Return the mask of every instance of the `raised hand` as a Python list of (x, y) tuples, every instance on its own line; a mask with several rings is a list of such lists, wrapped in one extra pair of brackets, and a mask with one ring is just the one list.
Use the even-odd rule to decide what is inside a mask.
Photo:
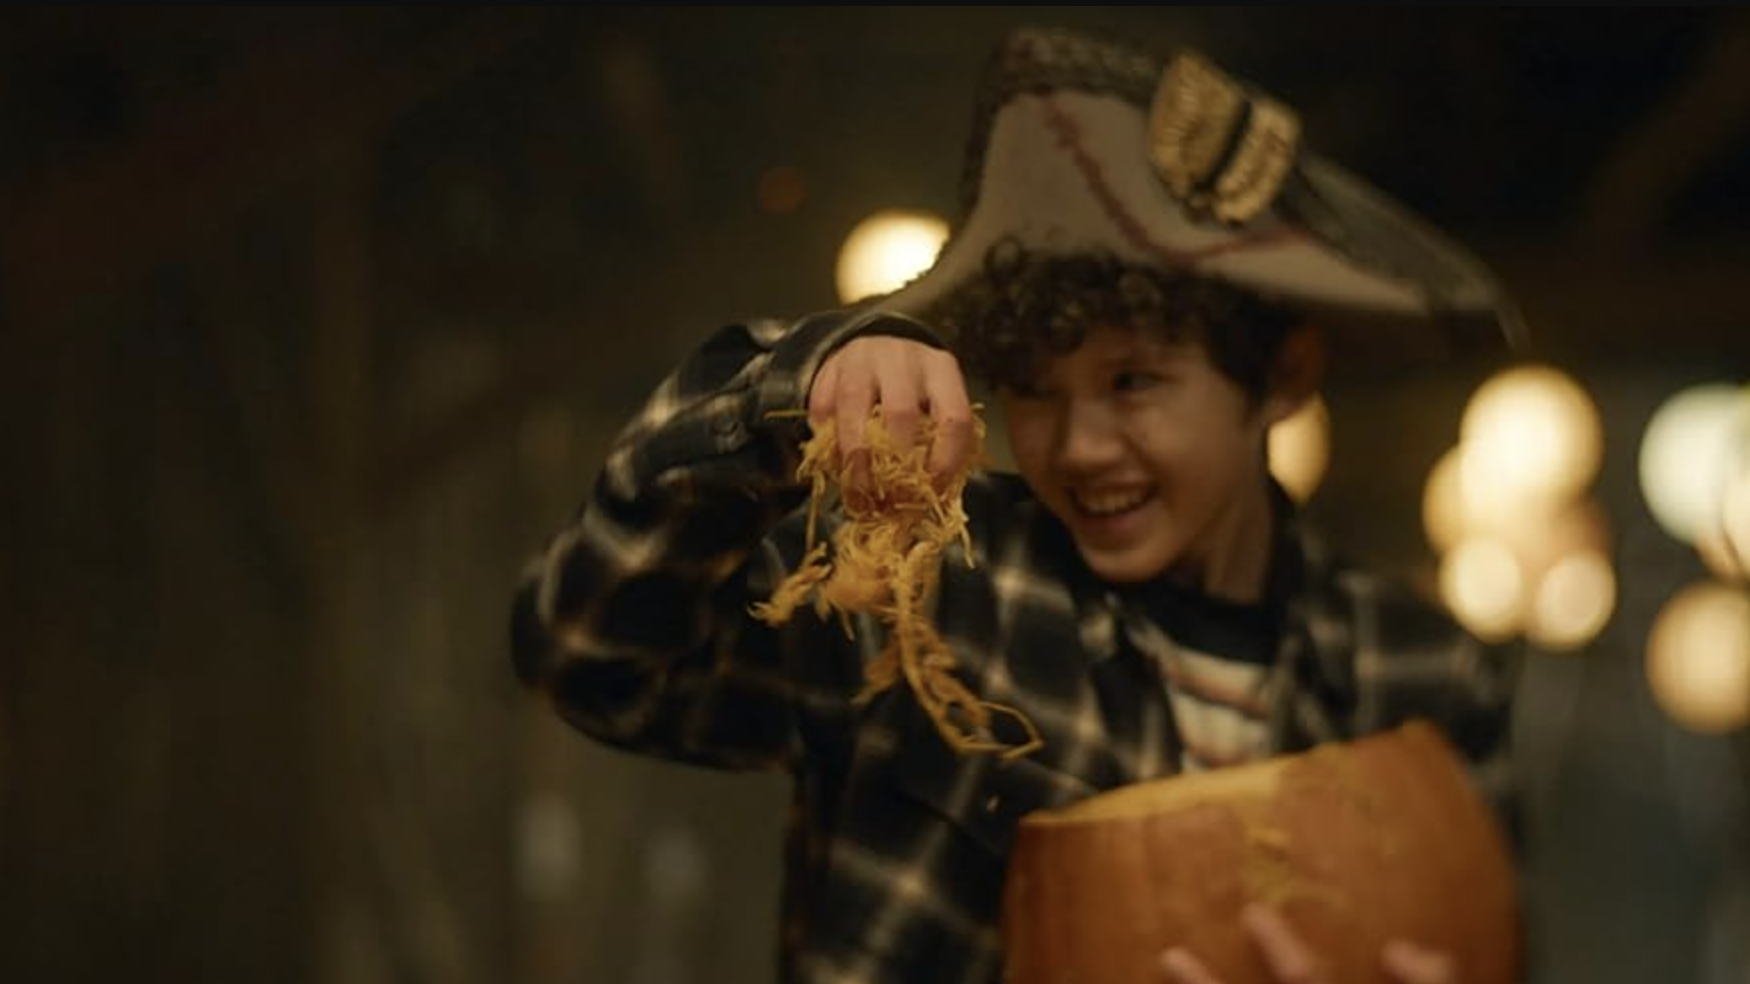
[(952, 353), (908, 338), (870, 335), (853, 339), (828, 357), (815, 376), (809, 395), (809, 418), (816, 426), (830, 419), (835, 424), (840, 457), (851, 464), (851, 487), (867, 482), (865, 426), (872, 408), (880, 405), (886, 430), (897, 447), (909, 447), (918, 438), (925, 420), (933, 421), (933, 440), (927, 464), (931, 475), (939, 479), (964, 469), (973, 448), (973, 414), (963, 373)]

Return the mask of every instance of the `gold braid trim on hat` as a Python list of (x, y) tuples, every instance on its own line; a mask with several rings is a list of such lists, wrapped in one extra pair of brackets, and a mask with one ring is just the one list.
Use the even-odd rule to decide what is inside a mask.
[(1218, 176), (1211, 198), (1213, 214), (1224, 222), (1240, 223), (1250, 219), (1268, 207), (1282, 186), (1293, 163), (1300, 133), (1300, 124), (1297, 116), (1281, 104), (1269, 99), (1254, 98), (1249, 123), (1229, 164)]
[(1240, 224), (1262, 213), (1276, 197), (1292, 166), (1298, 149), (1301, 125), (1295, 113), (1279, 102), (1251, 92), (1193, 50), (1180, 52), (1163, 74), (1151, 107), (1148, 124), (1148, 145), (1152, 163), (1170, 193), (1194, 213), (1210, 215), (1225, 223)]
[(1151, 157), (1164, 182), (1175, 197), (1187, 203), (1199, 198), (1222, 161), (1244, 107), (1244, 97), (1238, 85), (1195, 52), (1186, 51), (1175, 58), (1163, 75), (1150, 112), (1149, 139)]

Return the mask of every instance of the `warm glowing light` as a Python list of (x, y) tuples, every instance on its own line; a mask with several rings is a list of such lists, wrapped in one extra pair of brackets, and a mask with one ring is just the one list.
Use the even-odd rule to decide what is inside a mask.
[(1739, 579), (1750, 579), (1750, 452), (1746, 452), (1745, 464), (1726, 482), (1722, 497), (1720, 530), (1722, 544), (1729, 556), (1736, 562)]
[(1469, 510), (1505, 514), (1522, 512), (1531, 502), (1567, 499), (1590, 484), (1598, 469), (1602, 453), (1602, 429), (1594, 403), (1581, 386), (1565, 373), (1548, 366), (1528, 365), (1506, 370), (1484, 383), (1468, 401), (1461, 424), (1460, 480)]
[(1724, 581), (1733, 582), (1750, 579), (1750, 568), (1733, 545), (1718, 527), (1706, 526), (1697, 531), (1694, 546), (1699, 557), (1710, 574)]
[(1462, 444), (1445, 452), (1436, 462), (1425, 481), (1422, 500), (1422, 521), (1429, 544), (1437, 551), (1445, 551), (1469, 536), (1485, 536), (1508, 541), (1521, 556), (1540, 571), (1566, 552), (1585, 547), (1605, 550), (1609, 545), (1609, 530), (1603, 511), (1588, 494), (1565, 499), (1530, 497), (1513, 510), (1495, 508), (1502, 500), (1478, 502), (1467, 491), (1461, 479), (1467, 448)]
[(1598, 550), (1582, 549), (1568, 554), (1556, 560), (1539, 578), (1526, 617), (1526, 634), (1531, 641), (1546, 649), (1561, 651), (1573, 650), (1591, 641), (1607, 623), (1615, 605), (1616, 585), (1613, 571), (1607, 558)]
[(1723, 384), (1704, 384), (1677, 393), (1657, 408), (1642, 437), (1639, 461), (1641, 491), (1651, 513), (1668, 534), (1686, 543), (1695, 543), (1702, 530), (1720, 519), (1727, 481), (1750, 459), (1750, 390)]
[(1447, 606), (1466, 627), (1480, 638), (1494, 640), (1508, 638), (1518, 629), (1524, 607), (1524, 580), (1519, 561), (1505, 542), (1485, 537), (1472, 537), (1462, 541), (1441, 557), (1439, 572), (1440, 592)]
[(1671, 717), (1692, 730), (1710, 733), (1726, 732), (1750, 723), (1750, 594), (1712, 581), (1688, 585), (1667, 602), (1656, 618), (1649, 639), (1647, 657), (1648, 676), (1654, 698)]
[(1609, 552), (1611, 536), (1604, 509), (1590, 496), (1566, 502), (1558, 509), (1546, 512), (1533, 512), (1503, 528), (1501, 535), (1512, 544), (1528, 577), (1539, 577), (1562, 559), (1582, 551), (1591, 551), (1603, 555)]
[[(1738, 462), (1722, 480), (1718, 505), (1713, 516), (1706, 519), (1696, 528), (1694, 543), (1698, 554), (1711, 574), (1725, 581), (1750, 582), (1750, 448), (1742, 449)], [(1750, 426), (1741, 430), (1742, 437), (1750, 438)]]
[(870, 216), (852, 230), (841, 247), (836, 273), (836, 283), (840, 301), (848, 304), (869, 297), (892, 292), (932, 266), (948, 234), (947, 222), (929, 213), (885, 210)]
[(1425, 483), (1422, 501), (1422, 519), (1425, 533), (1431, 547), (1438, 552), (1446, 552), (1461, 540), (1472, 525), (1466, 515), (1459, 479), (1461, 448), (1456, 447), (1446, 450), (1433, 466)]
[(1270, 428), (1267, 447), (1270, 472), (1296, 502), (1305, 502), (1310, 498), (1321, 482), (1329, 462), (1330, 444), (1330, 422), (1328, 410), (1322, 399), (1315, 395), (1293, 414)]

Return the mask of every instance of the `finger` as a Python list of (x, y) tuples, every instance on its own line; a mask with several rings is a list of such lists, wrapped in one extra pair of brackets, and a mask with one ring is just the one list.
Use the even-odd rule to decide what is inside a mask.
[(1246, 907), (1241, 914), (1242, 922), (1261, 950), (1276, 979), (1281, 984), (1325, 984), (1325, 979), (1317, 961), (1288, 923), (1274, 910), (1265, 906), (1253, 904)]
[(875, 380), (865, 369), (854, 367), (850, 370), (841, 370), (836, 382), (834, 407), (837, 444), (843, 487), (857, 493), (864, 492), (868, 483), (867, 445), (865, 430), (870, 411), (875, 399)]
[(842, 364), (838, 358), (829, 358), (823, 366), (819, 369), (811, 386), (808, 401), (808, 413), (810, 424), (817, 429), (825, 421), (833, 417), (837, 386)]
[(915, 376), (903, 371), (883, 378), (878, 398), (882, 411), (883, 424), (894, 451), (902, 454), (911, 448), (916, 437), (921, 419), (921, 391)]
[(1390, 976), (1403, 984), (1457, 984), (1457, 963), (1450, 954), (1417, 945), (1406, 940), (1394, 940), (1386, 943), (1381, 953), (1382, 965)]
[(939, 353), (926, 363), (924, 386), (925, 397), (935, 425), (934, 439), (928, 468), (937, 478), (960, 473), (971, 453), (973, 434), (972, 411), (963, 376), (955, 359), (947, 353)]
[(1174, 947), (1163, 952), (1160, 959), (1160, 965), (1166, 980), (1174, 984), (1221, 984), (1221, 981), (1188, 951), (1180, 947)]

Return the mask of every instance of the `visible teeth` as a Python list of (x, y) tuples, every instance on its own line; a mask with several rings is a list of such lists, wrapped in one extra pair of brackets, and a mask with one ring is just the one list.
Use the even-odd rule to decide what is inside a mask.
[(1098, 515), (1110, 515), (1126, 511), (1140, 504), (1147, 496), (1147, 492), (1142, 490), (1082, 493), (1076, 496), (1078, 506), (1086, 512)]

